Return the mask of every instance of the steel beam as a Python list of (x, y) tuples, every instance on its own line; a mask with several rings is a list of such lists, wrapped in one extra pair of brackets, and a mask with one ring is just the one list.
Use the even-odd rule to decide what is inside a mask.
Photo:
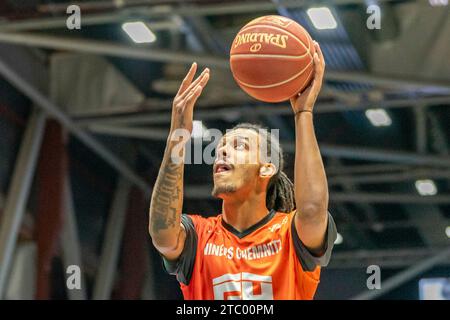
[(57, 254), (61, 237), (61, 233), (63, 226), (65, 176), (67, 171), (67, 155), (65, 151), (63, 128), (58, 122), (53, 119), (46, 120), (46, 127), (41, 147), (36, 173), (36, 197), (37, 201), (36, 205), (35, 240), (37, 244), (37, 281), (36, 294), (35, 298), (38, 300), (47, 300), (51, 297), (52, 285), (51, 276), (53, 259)]
[(426, 153), (427, 149), (427, 117), (426, 110), (427, 112), (426, 106), (423, 106), (419, 105), (414, 108), (416, 129), (416, 144), (417, 152), (422, 154)]
[[(357, 212), (360, 212), (360, 218), (364, 215), (367, 224), (373, 226), (376, 222), (376, 214), (374, 208), (369, 203), (365, 202), (361, 203), (359, 202), (354, 204)], [(343, 180), (340, 184), (343, 190), (346, 194), (357, 193), (361, 192), (358, 185), (351, 181), (347, 180)], [(334, 165), (339, 165), (343, 166), (341, 159), (337, 158), (332, 158), (334, 159), (330, 159), (330, 163)]]
[(433, 169), (421, 170), (417, 170), (405, 171), (397, 173), (383, 173), (363, 175), (332, 176), (328, 178), (328, 185), (334, 185), (348, 182), (351, 183), (365, 184), (384, 183), (392, 183), (405, 181), (409, 181), (417, 179), (431, 178), (442, 179), (450, 179), (450, 170), (431, 170)]
[(14, 254), (14, 258), (11, 267), (11, 271), (8, 276), (8, 285), (3, 298), (6, 300), (31, 300), (35, 299), (36, 287), (36, 268), (37, 252), (36, 243), (33, 241), (26, 241), (24, 242), (18, 242)]
[(363, 243), (365, 248), (369, 249), (373, 249), (377, 247), (374, 241), (366, 230), (365, 228), (359, 228), (358, 221), (353, 213), (349, 211), (349, 206), (347, 206), (343, 203), (338, 203), (333, 205), (334, 209), (333, 208), (334, 215), (339, 217), (346, 221), (345, 227), (347, 227), (347, 230), (343, 229), (341, 231), (346, 231), (346, 233), (342, 233), (346, 236), (345, 242), (351, 247), (359, 246)]
[(132, 185), (126, 180), (122, 178), (119, 178), (107, 224), (102, 246), (101, 256), (97, 272), (93, 293), (93, 300), (106, 300), (111, 298), (111, 293), (113, 288), (118, 262), (123, 233), (129, 193)]
[(0, 74), (8, 81), (30, 99), (38, 106), (58, 120), (62, 125), (68, 129), (71, 133), (112, 167), (131, 182), (136, 185), (147, 194), (149, 193), (150, 187), (145, 180), (144, 180), (131, 169), (124, 161), (119, 158), (101, 143), (74, 123), (61, 109), (47, 98), (42, 92), (37, 89), (26, 79), (14, 69), (0, 57)]
[[(96, 1), (79, 4), (81, 8), (94, 9), (113, 9), (125, 7), (129, 11), (133, 11), (149, 18), (163, 17), (170, 13), (186, 16), (207, 16), (251, 13), (276, 12), (277, 7), (273, 2), (257, 1), (251, 1), (227, 3), (203, 4), (200, 6), (189, 4), (187, 0), (185, 6), (172, 6), (168, 4), (179, 4), (179, 1), (171, 0), (165, 0), (164, 2), (151, 0), (129, 0), (118, 6), (115, 2), (109, 1)], [(47, 11), (58, 11), (65, 13), (66, 8), (72, 3), (62, 3), (42, 5), (39, 8), (48, 8)], [(303, 8), (309, 4), (304, 1), (289, 1), (279, 1), (286, 8)], [(332, 5), (337, 6), (355, 4), (361, 4), (361, 0), (333, 0)], [(378, 0), (378, 3), (391, 2), (396, 0)], [(129, 9), (128, 6), (135, 6)]]
[[(450, 96), (437, 96), (435, 97), (427, 97), (415, 99), (399, 99), (376, 102), (369, 102), (357, 105), (352, 105), (337, 103), (323, 103), (319, 101), (315, 107), (315, 114), (349, 111), (362, 111), (367, 109), (376, 107), (385, 108), (408, 108), (422, 104), (433, 105), (450, 104)], [(195, 111), (195, 118), (199, 120), (223, 120), (232, 113), (236, 113), (238, 118), (246, 115), (249, 111), (253, 115), (269, 116), (280, 115), (292, 115), (292, 108), (288, 105), (268, 105), (259, 104), (244, 108), (241, 106), (231, 106), (224, 108), (217, 107), (205, 109), (202, 108)], [(81, 126), (104, 124), (169, 124), (171, 117), (169, 112), (171, 103), (167, 100), (166, 105), (167, 112), (158, 114), (150, 113), (135, 115), (116, 116), (109, 117), (105, 116), (97, 117), (90, 119), (80, 119), (75, 122)], [(240, 101), (236, 104), (241, 104), (249, 105), (245, 101)], [(158, 111), (163, 108), (158, 104)], [(137, 106), (128, 108), (133, 110)], [(200, 105), (203, 102), (199, 101)]]
[(426, 271), (441, 263), (450, 260), (450, 248), (446, 248), (446, 249), (442, 251), (430, 258), (426, 258), (422, 261), (411, 267), (393, 276), (385, 281), (381, 282), (381, 289), (377, 290), (365, 291), (353, 297), (352, 300), (370, 300), (375, 299), (389, 292)]
[(399, 193), (401, 194), (389, 193), (375, 193), (355, 192), (351, 193), (335, 192), (331, 192), (330, 197), (330, 202), (340, 202), (363, 203), (393, 203), (408, 204), (412, 203), (419, 204), (450, 204), (450, 195), (446, 194), (441, 194), (434, 196), (422, 196), (411, 194), (407, 194)]
[(121, 272), (116, 293), (115, 298), (119, 299), (132, 300), (141, 298), (146, 276), (148, 257), (147, 245), (149, 240), (147, 223), (142, 223), (147, 217), (148, 203), (143, 196), (142, 192), (133, 186), (130, 191), (128, 206), (126, 210), (125, 226), (123, 232), (123, 242), (121, 254), (121, 263), (120, 268)]
[[(373, 230), (377, 232), (381, 232), (388, 229), (410, 228), (414, 227), (415, 228), (417, 227), (417, 223), (411, 219), (406, 220), (384, 221), (377, 222), (374, 229), (374, 225), (370, 225), (364, 222), (357, 221), (352, 225), (360, 229), (369, 229)], [(344, 224), (339, 226), (339, 229), (350, 231), (350, 228)], [(449, 226), (450, 222), (450, 219), (443, 218), (442, 221), (445, 221)], [(444, 235), (444, 231), (440, 234)]]
[[(21, 31), (36, 30), (40, 31), (48, 29), (66, 28), (67, 15), (66, 17), (59, 17), (37, 18), (4, 22), (0, 23), (0, 32), (16, 32)], [(103, 14), (88, 14), (82, 15), (82, 27), (105, 24), (112, 24), (125, 22), (131, 19), (137, 19), (138, 17), (131, 15), (129, 16), (125, 13), (105, 13)], [(146, 24), (152, 31), (173, 30), (178, 30), (182, 27), (170, 19), (166, 21), (162, 21), (146, 22)]]
[(388, 173), (398, 171), (405, 171), (413, 168), (410, 166), (399, 164), (370, 164), (366, 165), (360, 165), (346, 166), (342, 167), (340, 166), (326, 165), (326, 172), (328, 176), (335, 175), (333, 176), (339, 177), (342, 175), (351, 175), (364, 173), (368, 174), (381, 173)]
[[(423, 204), (450, 204), (450, 195), (445, 194), (441, 194), (434, 196), (420, 196), (415, 194), (395, 193), (377, 193), (355, 192), (330, 192), (330, 203), (393, 203), (406, 204), (410, 203)], [(184, 194), (187, 199), (214, 199), (211, 195), (212, 185), (187, 185), (185, 188)]]
[(390, 88), (409, 87), (413, 88), (416, 87), (427, 87), (427, 86), (445, 89), (450, 91), (450, 84), (445, 81), (424, 81), (421, 79), (409, 79), (398, 77), (394, 75), (370, 74), (363, 72), (347, 72), (343, 73), (336, 71), (327, 71), (327, 76), (335, 81), (349, 81), (361, 83), (369, 83), (376, 86), (386, 87)]
[(442, 124), (439, 118), (439, 116), (432, 112), (429, 113), (430, 127), (430, 132), (431, 144), (436, 152), (442, 154), (447, 155), (450, 153), (449, 140), (448, 136), (447, 136), (442, 127)]
[(423, 241), (427, 246), (432, 247), (450, 245), (450, 241), (445, 233), (445, 228), (450, 225), (450, 221), (443, 215), (439, 207), (435, 206), (415, 204), (405, 204), (404, 207), (409, 216), (410, 221), (415, 224), (415, 227), (420, 234)]
[[(395, 151), (351, 146), (341, 146), (331, 145), (324, 143), (320, 143), (321, 154), (325, 156), (374, 161), (400, 163), (412, 165), (420, 165), (446, 168), (450, 168), (450, 156), (426, 155), (422, 155), (410, 152)], [(296, 149), (294, 143), (288, 143), (283, 145), (285, 151), (292, 152)]]
[(28, 197), (35, 171), (39, 150), (43, 136), (45, 124), (45, 115), (37, 110), (33, 111), (26, 129), (17, 158), (16, 163), (7, 195), (2, 220), (0, 227), (0, 300), (3, 296), (5, 291), (6, 282), (10, 267), (19, 229), (24, 215)]
[[(430, 247), (444, 244), (448, 244), (448, 239), (444, 233), (445, 232), (436, 232), (436, 228), (442, 228), (442, 230), (449, 225), (444, 216), (441, 208), (437, 206), (410, 204), (405, 204), (405, 208), (409, 216), (411, 221), (415, 222), (417, 230), (418, 230), (424, 242)], [(416, 133), (417, 151), (424, 154), (427, 150), (427, 132), (428, 134), (427, 125), (428, 115), (433, 114), (432, 110), (419, 106), (414, 109), (416, 117)], [(448, 142), (443, 139), (434, 140), (437, 147), (437, 154), (446, 155), (448, 150)], [(431, 125), (430, 129), (442, 137), (446, 137), (445, 133), (440, 126), (439, 121), (437, 125)], [(447, 178), (443, 171), (443, 175), (424, 174), (418, 179), (440, 179)], [(429, 120), (433, 123), (433, 118)]]
[(61, 238), (62, 259), (64, 267), (64, 274), (69, 266), (74, 265), (79, 266), (81, 270), (81, 289), (72, 289), (66, 288), (67, 295), (70, 300), (86, 300), (87, 298), (85, 276), (85, 271), (83, 267), (83, 261), (81, 257), (81, 247), (78, 232), (76, 215), (73, 200), (70, 176), (67, 171), (64, 183), (65, 183), (64, 192), (64, 204), (65, 208), (64, 213), (63, 228)]
[[(384, 162), (390, 162), (414, 165), (426, 165), (435, 167), (450, 168), (450, 156), (425, 155), (414, 153), (361, 147), (332, 145), (324, 143), (320, 143), (321, 155), (331, 157), (355, 159)], [(116, 136), (165, 141), (168, 135), (168, 131), (164, 129), (132, 128), (121, 126), (93, 125), (91, 127), (94, 132)], [(293, 153), (295, 150), (295, 142), (286, 142), (282, 144), (285, 152)], [(374, 176), (371, 180), (377, 180)]]
[(168, 130), (155, 129), (149, 128), (138, 128), (118, 126), (104, 125), (98, 124), (100, 125), (92, 125), (88, 127), (89, 131), (99, 134), (109, 135), (113, 136), (131, 138), (136, 138), (148, 140), (165, 141), (167, 140), (169, 134)]
[(211, 67), (228, 68), (229, 64), (228, 59), (220, 57), (216, 57), (207, 55), (203, 56), (186, 52), (175, 52), (171, 50), (152, 48), (140, 48), (129, 45), (124, 45), (111, 42), (68, 37), (62, 37), (29, 33), (10, 33), (0, 32), (0, 42), (4, 42), (50, 49), (57, 49), (119, 57), (164, 62), (174, 62), (190, 64), (194, 61), (202, 65), (207, 65)]
[[(158, 49), (137, 48), (104, 41), (91, 40), (69, 37), (59, 37), (55, 36), (30, 33), (14, 33), (0, 32), (0, 42), (4, 42), (38, 47), (50, 49), (68, 50), (128, 58), (165, 62), (171, 62), (191, 64), (194, 60), (201, 65), (229, 69), (229, 62), (227, 57), (195, 54), (184, 52), (174, 52), (170, 50)], [(346, 81), (368, 83), (385, 87), (435, 87), (450, 90), (450, 83), (443, 81), (426, 81), (419, 79), (412, 79), (396, 78), (395, 76), (381, 75), (353, 72), (340, 72), (329, 70), (325, 76), (327, 80), (340, 81)]]
[[(446, 247), (429, 247), (425, 248), (410, 248), (400, 249), (378, 250), (357, 250), (338, 252), (333, 253), (330, 263), (327, 267), (327, 269), (341, 269), (362, 268), (366, 269), (370, 265), (378, 265), (382, 268), (403, 268), (412, 266), (441, 252)], [(439, 262), (441, 265), (450, 265), (450, 259)]]

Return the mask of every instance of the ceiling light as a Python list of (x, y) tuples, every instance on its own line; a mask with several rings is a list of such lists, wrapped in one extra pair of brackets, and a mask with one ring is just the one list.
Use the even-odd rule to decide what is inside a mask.
[(447, 226), (445, 230), (446, 235), (449, 239), (450, 237), (450, 226)]
[(339, 233), (337, 233), (337, 235), (336, 239), (334, 243), (336, 245), (342, 244), (343, 240), (343, 238), (341, 234)]
[(365, 111), (366, 118), (367, 117), (368, 118), (372, 125), (379, 127), (380, 126), (389, 126), (393, 123), (390, 117), (387, 112), (383, 109), (369, 109)]
[(334, 29), (337, 27), (337, 23), (331, 11), (328, 7), (320, 7), (316, 8), (311, 8), (307, 10), (307, 13), (315, 28), (320, 30), (325, 29)]
[(135, 43), (150, 43), (156, 41), (156, 37), (154, 33), (148, 28), (146, 24), (140, 21), (136, 22), (130, 22), (124, 23), (122, 24), (122, 28)]
[(425, 196), (433, 195), (437, 194), (437, 188), (433, 180), (426, 179), (424, 180), (418, 180), (415, 182), (415, 186), (417, 190), (420, 195)]
[(435, 7), (438, 6), (447, 6), (448, 4), (448, 0), (429, 0), (430, 5)]

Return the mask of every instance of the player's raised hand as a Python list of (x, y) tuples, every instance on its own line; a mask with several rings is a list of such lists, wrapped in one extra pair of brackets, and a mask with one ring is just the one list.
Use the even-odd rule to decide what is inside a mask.
[(291, 105), (295, 114), (301, 111), (308, 111), (312, 112), (315, 103), (322, 86), (323, 79), (325, 68), (325, 61), (322, 52), (318, 43), (314, 40), (314, 44), (316, 51), (314, 55), (314, 76), (312, 81), (310, 85), (301, 93), (297, 94), (290, 99)]
[(173, 102), (171, 124), (171, 133), (178, 129), (186, 129), (190, 133), (192, 132), (193, 122), (193, 108), (203, 89), (206, 85), (209, 79), (209, 69), (205, 68), (201, 74), (193, 81), (197, 68), (197, 64), (194, 62), (186, 76), (182, 82)]

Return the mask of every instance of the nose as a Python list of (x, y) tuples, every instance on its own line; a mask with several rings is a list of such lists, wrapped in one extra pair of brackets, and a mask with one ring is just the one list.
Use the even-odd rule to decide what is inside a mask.
[(228, 154), (229, 156), (228, 145), (226, 144), (223, 145), (217, 148), (217, 153), (216, 155), (217, 159), (221, 159), (225, 160), (227, 157)]

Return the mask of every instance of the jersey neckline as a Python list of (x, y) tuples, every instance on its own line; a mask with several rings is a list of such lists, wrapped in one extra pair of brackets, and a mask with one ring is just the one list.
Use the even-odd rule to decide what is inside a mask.
[(269, 211), (269, 212), (266, 216), (252, 226), (241, 232), (236, 229), (231, 225), (226, 222), (222, 216), (221, 222), (223, 226), (223, 227), (236, 236), (240, 239), (241, 239), (255, 231), (270, 221), (275, 215), (276, 211), (273, 209)]

